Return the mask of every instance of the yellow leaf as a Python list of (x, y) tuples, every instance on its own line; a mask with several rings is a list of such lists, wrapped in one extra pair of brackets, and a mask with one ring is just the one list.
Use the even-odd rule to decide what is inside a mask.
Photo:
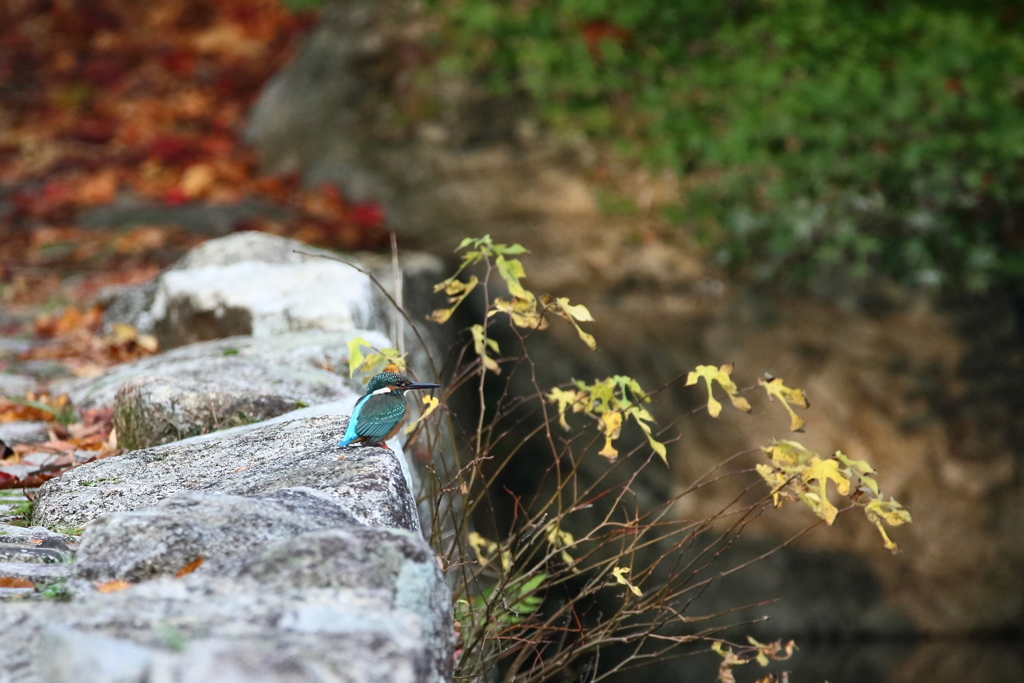
[(632, 416), (636, 422), (644, 432), (652, 449), (658, 454), (667, 466), (667, 450), (664, 444), (654, 439), (651, 432), (651, 426), (647, 423), (654, 420), (649, 412), (638, 406), (631, 406), (626, 412), (627, 416)]
[(517, 298), (533, 298), (533, 295), (528, 293), (521, 285), (520, 280), (526, 277), (525, 271), (521, 263), (518, 259), (506, 259), (500, 254), (495, 257), (495, 265), (500, 275), (505, 282), (511, 295)]
[(730, 399), (733, 405), (738, 409), (744, 412), (750, 412), (752, 409), (747, 399), (741, 396), (735, 395), (730, 395)]
[(819, 499), (815, 511), (828, 525), (832, 525), (839, 511), (830, 503), (827, 497), (827, 481), (832, 480), (836, 485), (837, 491), (842, 495), (848, 495), (850, 490), (850, 481), (839, 472), (839, 464), (836, 460), (830, 459), (823, 460), (815, 455), (801, 474), (802, 481), (809, 485), (813, 482), (817, 482), (818, 491), (817, 495)]
[(470, 546), (476, 555), (478, 562), (481, 566), (488, 566), (489, 560), (484, 556), (484, 552), (491, 554), (497, 550), (497, 543), (488, 540), (476, 532), (471, 532), (467, 539)]
[(716, 418), (720, 415), (722, 407), (721, 403), (715, 399), (713, 393), (712, 382), (717, 382), (728, 394), (733, 405), (738, 409), (748, 412), (752, 409), (748, 402), (737, 394), (738, 389), (730, 376), (733, 369), (732, 364), (725, 364), (717, 368), (709, 365), (701, 365), (687, 375), (686, 386), (695, 385), (701, 379), (705, 380), (708, 393), (708, 411), (711, 416)]
[(876, 473), (867, 461), (861, 460), (853, 460), (844, 455), (841, 451), (837, 451), (834, 455), (836, 459), (847, 467), (851, 472), (855, 473), (860, 480), (873, 494), (877, 498), (879, 495), (879, 490), (877, 482), (874, 478), (867, 475)]
[[(374, 374), (379, 371), (386, 371), (402, 373), (406, 370), (405, 356), (394, 348), (383, 348), (364, 355), (361, 346), (373, 347), (366, 340), (358, 337), (350, 340), (347, 344), (349, 352), (349, 369), (351, 378), (357, 372), (362, 371), (370, 375)], [(363, 380), (368, 381), (369, 377)]]
[(588, 309), (582, 305), (571, 305), (567, 297), (554, 298), (545, 294), (542, 298), (542, 303), (546, 309), (551, 309), (559, 316), (569, 321), (575, 328), (579, 336), (592, 350), (596, 350), (596, 341), (593, 336), (583, 331), (577, 321), (584, 322), (590, 322), (594, 320)]
[(912, 521), (910, 514), (902, 505), (893, 499), (886, 501), (874, 499), (865, 506), (865, 513), (868, 518), (878, 529), (883, 539), (884, 547), (894, 553), (898, 550), (896, 544), (890, 540), (882, 524), (883, 520), (891, 526), (898, 526)]
[(364, 356), (361, 350), (361, 346), (371, 346), (364, 339), (357, 337), (348, 341), (347, 345), (349, 353), (349, 364), (350, 378), (354, 376), (356, 372), (362, 365), (364, 360)]
[(794, 404), (807, 409), (809, 404), (806, 394), (803, 390), (784, 386), (782, 378), (771, 378), (767, 380), (759, 378), (759, 383), (766, 391), (770, 399), (778, 399), (790, 415), (791, 421), (790, 430), (795, 432), (802, 431), (805, 421), (795, 413), (790, 404)]
[(799, 465), (803, 465), (810, 461), (812, 457), (817, 457), (817, 454), (807, 449), (800, 443), (790, 440), (779, 440), (774, 442), (771, 446), (761, 448), (772, 460), (778, 464), (789, 465), (794, 466)]
[(789, 479), (782, 471), (763, 463), (760, 463), (755, 466), (756, 470), (768, 484), (771, 488), (771, 494), (773, 497), (773, 503), (776, 508), (781, 504), (779, 496), (779, 491), (788, 483)]
[(565, 549), (573, 546), (575, 542), (574, 537), (571, 533), (562, 531), (556, 522), (551, 522), (547, 528), (546, 538), (549, 544), (557, 549), (561, 549), (560, 557), (567, 564), (572, 564), (576, 561)]
[(618, 452), (612, 445), (612, 441), (618, 438), (620, 434), (622, 422), (622, 414), (617, 411), (609, 411), (601, 414), (601, 427), (605, 437), (605, 443), (604, 448), (598, 453), (610, 460), (614, 460), (618, 457)]
[(403, 431), (403, 434), (408, 434), (412, 432), (418, 424), (427, 418), (439, 405), (439, 399), (430, 395), (425, 395), (421, 397), (423, 402), (427, 406), (426, 410), (413, 422), (406, 426)]
[(565, 417), (565, 411), (567, 407), (574, 406), (583, 400), (586, 396), (582, 392), (565, 390), (555, 387), (551, 391), (547, 396), (548, 400), (557, 405), (559, 416), (559, 423), (563, 429), (568, 430), (569, 426)]
[(587, 308), (583, 305), (571, 305), (568, 298), (562, 297), (557, 299), (558, 307), (568, 315), (571, 319), (583, 322), (592, 322), (594, 319)]
[(480, 356), (485, 368), (496, 374), (500, 374), (501, 370), (497, 362), (487, 354), (486, 350), (489, 348), (495, 352), (499, 352), (499, 348), (498, 343), (494, 340), (486, 337), (483, 325), (477, 324), (470, 327), (474, 345), (474, 351)]
[(514, 297), (510, 302), (499, 298), (494, 299), (493, 310), (489, 313), (489, 317), (501, 312), (508, 314), (515, 325), (522, 328), (544, 330), (549, 325), (537, 307), (536, 299), (527, 292), (529, 296), (525, 298)]
[(454, 277), (437, 284), (434, 288), (435, 293), (443, 291), (448, 295), (450, 307), (433, 311), (426, 319), (439, 323), (448, 321), (456, 308), (464, 301), (477, 285), (479, 281), (476, 276), (472, 276), (465, 283), (454, 278)]
[(634, 595), (641, 598), (642, 594), (640, 589), (624, 577), (630, 572), (630, 568), (619, 567), (615, 567), (612, 571), (613, 576), (619, 584), (627, 586)]

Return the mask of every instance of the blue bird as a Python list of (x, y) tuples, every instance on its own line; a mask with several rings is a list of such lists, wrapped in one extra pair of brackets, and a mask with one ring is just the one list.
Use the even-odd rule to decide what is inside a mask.
[(359, 399), (355, 405), (343, 438), (338, 444), (339, 447), (347, 447), (353, 443), (360, 442), (365, 445), (381, 445), (397, 432), (407, 414), (407, 407), (403, 392), (410, 390), (440, 388), (438, 384), (414, 382), (399, 374), (391, 372), (383, 372), (372, 377), (368, 384), (367, 393)]

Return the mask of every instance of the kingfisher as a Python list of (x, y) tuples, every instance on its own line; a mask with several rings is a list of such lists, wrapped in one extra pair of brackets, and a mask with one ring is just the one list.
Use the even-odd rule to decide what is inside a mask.
[(343, 448), (357, 442), (371, 446), (380, 446), (397, 432), (407, 414), (407, 405), (403, 393), (409, 390), (440, 388), (439, 384), (414, 382), (399, 374), (392, 372), (383, 372), (375, 375), (369, 381), (366, 394), (359, 399), (355, 405), (343, 438), (337, 445)]

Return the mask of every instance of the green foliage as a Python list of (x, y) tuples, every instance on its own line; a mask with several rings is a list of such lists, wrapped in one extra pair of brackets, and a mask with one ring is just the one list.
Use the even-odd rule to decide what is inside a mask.
[[(471, 600), (459, 600), (455, 606), (455, 613), (464, 628), (475, 629), (501, 629), (523, 623), (527, 618), (539, 608), (543, 600), (537, 592), (548, 576), (542, 572), (528, 577), (518, 577), (513, 579), (499, 591), (496, 586), (490, 586)], [(481, 620), (485, 620), (481, 626), (474, 623)]]
[(61, 601), (69, 601), (73, 596), (68, 588), (66, 578), (53, 582), (46, 585), (41, 592), (42, 597), (50, 600)]
[(615, 150), (656, 167), (672, 168), (692, 179), (685, 205), (672, 212), (716, 248), (719, 262), (761, 276), (803, 276), (840, 269), (860, 278), (880, 271), (910, 282), (983, 288), (996, 279), (1024, 280), (1024, 247), (1017, 236), (1024, 191), (1024, 36), (998, 2), (948, 2), (913, 0), (872, 3), (849, 0), (740, 0), (723, 4), (693, 0), (542, 0), (530, 3), (489, 0), (433, 1), (448, 20), (441, 41), (447, 51), (440, 67), (478, 75), (499, 92), (525, 91), (532, 95), (544, 120), (557, 130), (611, 142)]
[[(349, 354), (349, 376), (354, 377), (357, 372), (363, 374), (363, 382), (367, 383), (373, 375), (384, 371), (402, 373), (406, 371), (405, 355), (395, 348), (388, 348), (376, 349), (371, 343), (360, 337), (355, 337), (347, 342)], [(363, 354), (363, 346), (372, 349), (369, 353)]]
[(296, 13), (317, 10), (321, 9), (327, 0), (281, 0), (281, 4), (290, 11)]
[(25, 500), (27, 501), (20, 502), (11, 507), (10, 512), (22, 518), (26, 523), (31, 524), (35, 501), (33, 500)]

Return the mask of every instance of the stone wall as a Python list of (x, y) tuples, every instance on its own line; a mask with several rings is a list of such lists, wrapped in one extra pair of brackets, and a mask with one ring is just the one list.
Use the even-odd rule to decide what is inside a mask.
[[(368, 277), (331, 260), (296, 268), (298, 242), (260, 234), (241, 234), (204, 244), (145, 290), (128, 293), (112, 308), (116, 316), (165, 330), (165, 340), (186, 345), (65, 386), (78, 407), (114, 407), (119, 438), (134, 450), (83, 465), (47, 482), (37, 494), (31, 528), (0, 526), (0, 575), (31, 580), (36, 589), (4, 588), (10, 601), (0, 606), (0, 683), (46, 683), (319, 681), (437, 683), (451, 679), (453, 628), (450, 593), (431, 548), (424, 539), (413, 491), (414, 477), (400, 446), (336, 448), (361, 388), (325, 366), (332, 361), (344, 368), (347, 340), (358, 335), (383, 346), (390, 321), (375, 302)], [(420, 259), (420, 270), (438, 267)]]

